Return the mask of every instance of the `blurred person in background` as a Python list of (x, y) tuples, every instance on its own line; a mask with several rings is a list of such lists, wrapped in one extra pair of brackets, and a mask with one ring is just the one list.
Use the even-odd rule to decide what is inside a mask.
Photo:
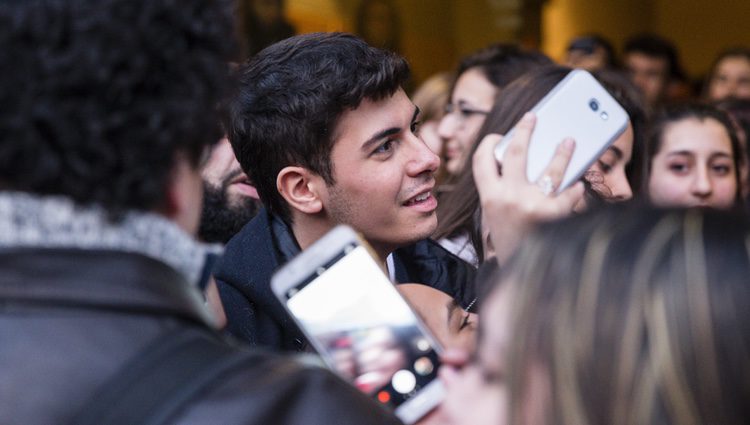
[(617, 67), (616, 55), (612, 44), (602, 36), (597, 34), (579, 36), (571, 41), (567, 48), (566, 56), (563, 64), (568, 67), (585, 69), (591, 72), (606, 69), (613, 69)]
[(717, 57), (712, 66), (706, 82), (705, 89), (704, 98), (709, 101), (717, 101), (732, 97), (740, 99), (750, 99), (750, 48), (739, 47), (724, 51)]
[(633, 82), (641, 91), (647, 106), (652, 111), (665, 102), (685, 100), (691, 96), (689, 85), (680, 64), (677, 50), (672, 42), (662, 37), (652, 34), (642, 34), (630, 38), (626, 41), (623, 51), (623, 64)]
[(740, 173), (744, 163), (740, 142), (728, 113), (711, 106), (698, 104), (686, 104), (668, 107), (654, 118), (646, 143), (644, 188), (651, 203), (658, 206), (705, 207), (728, 209), (737, 207), (741, 204)]
[[(448, 391), (441, 409), (442, 423), (455, 425), (542, 424), (582, 425), (589, 424), (634, 424), (655, 425), (714, 424), (741, 425), (750, 421), (748, 368), (750, 364), (750, 286), (746, 277), (750, 272), (750, 224), (745, 216), (710, 210), (684, 210), (666, 211), (631, 208), (609, 208), (544, 225), (528, 237), (499, 278), (498, 284), (480, 310), (480, 339), (475, 359), (459, 370), (445, 365), (440, 372)], [(446, 357), (460, 365), (467, 356), (453, 353)], [(488, 217), (502, 224), (503, 217)]]
[(748, 150), (748, 138), (750, 134), (750, 99), (741, 99), (730, 97), (712, 103), (718, 108), (728, 113), (734, 125), (741, 151), (741, 156), (742, 162), (740, 170), (740, 178), (741, 194), (744, 202), (747, 208), (750, 198), (750, 153)]
[(445, 139), (445, 166), (449, 176), (456, 176), (464, 166), (476, 140), (476, 135), (493, 106), (497, 95), (510, 83), (527, 72), (542, 66), (551, 65), (551, 60), (538, 51), (526, 51), (513, 44), (494, 44), (463, 58), (455, 74), (456, 79), (451, 90), (450, 99), (438, 130), (440, 136)]
[[(444, 142), (437, 131), (445, 111), (445, 107), (448, 102), (453, 78), (450, 73), (440, 73), (434, 75), (421, 84), (415, 91), (412, 97), (413, 102), (420, 110), (418, 132), (419, 136), (433, 152), (443, 158)], [(435, 174), (438, 186), (442, 182), (445, 171), (445, 161), (441, 161), (441, 166)]]
[(203, 166), (201, 172), (204, 185), (204, 193), (201, 219), (198, 234), (199, 238), (206, 242), (224, 244), (255, 216), (261, 207), (261, 203), (257, 191), (247, 176), (241, 169), (227, 138), (223, 137), (212, 149), (209, 158)]

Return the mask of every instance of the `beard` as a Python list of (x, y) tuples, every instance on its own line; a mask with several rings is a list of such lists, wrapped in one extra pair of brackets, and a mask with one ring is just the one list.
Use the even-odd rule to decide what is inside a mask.
[(241, 197), (238, 201), (232, 202), (227, 195), (227, 188), (231, 179), (227, 177), (221, 187), (216, 187), (204, 182), (204, 195), (200, 225), (198, 235), (201, 240), (210, 243), (227, 243), (248, 222), (257, 214), (261, 206), (261, 201), (248, 197)]

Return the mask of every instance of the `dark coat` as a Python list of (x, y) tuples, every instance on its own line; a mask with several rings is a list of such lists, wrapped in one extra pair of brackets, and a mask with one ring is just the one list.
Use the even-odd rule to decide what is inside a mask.
[[(300, 351), (306, 346), (306, 339), (271, 291), (270, 284), (272, 274), (301, 250), (290, 230), (278, 219), (261, 210), (259, 214), (227, 243), (224, 255), (213, 271), (228, 321), (228, 329), (233, 335), (254, 345), (266, 346), (274, 349)], [(395, 277), (398, 282), (410, 282), (426, 284), (449, 294), (466, 306), (474, 299), (474, 268), (433, 241), (424, 240), (394, 252)]]
[[(212, 334), (200, 296), (175, 270), (156, 260), (138, 254), (75, 249), (0, 249), (0, 420), (1, 424), (68, 424), (99, 386), (116, 373), (120, 366), (163, 332), (184, 328), (194, 332)], [(239, 369), (215, 382), (169, 423), (190, 424), (333, 424), (338, 423), (395, 424), (400, 423), (368, 398), (326, 370), (274, 355), (258, 353), (257, 364)]]

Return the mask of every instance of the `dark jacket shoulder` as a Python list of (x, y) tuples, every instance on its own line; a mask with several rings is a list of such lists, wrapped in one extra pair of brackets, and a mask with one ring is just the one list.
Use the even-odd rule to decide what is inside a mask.
[[(214, 273), (227, 317), (229, 331), (237, 337), (250, 343), (285, 350), (301, 350), (305, 344), (304, 336), (272, 292), (270, 286), (271, 277), (275, 270), (292, 258), (290, 254), (300, 249), (279, 244), (294, 244), (291, 232), (287, 227), (273, 223), (273, 219), (264, 209), (227, 244), (224, 255), (215, 269)], [(465, 307), (474, 299), (474, 268), (433, 241), (424, 240), (398, 250), (393, 253), (396, 281), (424, 284), (445, 292), (460, 301)]]

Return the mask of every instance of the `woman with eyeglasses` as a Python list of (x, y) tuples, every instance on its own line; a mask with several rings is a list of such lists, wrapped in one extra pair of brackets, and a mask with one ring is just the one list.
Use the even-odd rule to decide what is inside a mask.
[(456, 175), (461, 170), (472, 147), (478, 131), (492, 107), (500, 90), (514, 80), (532, 69), (551, 64), (551, 60), (540, 52), (523, 50), (516, 45), (508, 44), (494, 44), (464, 58), (457, 69), (455, 82), (451, 91), (449, 102), (446, 107), (446, 112), (438, 128), (439, 136), (446, 140), (443, 159), (449, 175)]

